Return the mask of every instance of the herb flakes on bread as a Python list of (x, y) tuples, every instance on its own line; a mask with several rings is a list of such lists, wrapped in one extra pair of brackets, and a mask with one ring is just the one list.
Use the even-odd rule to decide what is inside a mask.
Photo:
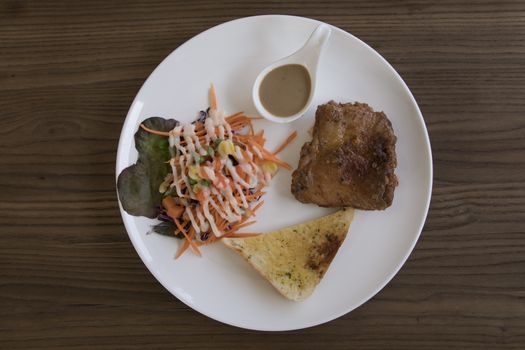
[(325, 274), (347, 234), (354, 213), (353, 209), (348, 208), (326, 216), (300, 224), (254, 237), (244, 238), (224, 238), (222, 242), (241, 255), (286, 298), (297, 301), (303, 300), (310, 296)]

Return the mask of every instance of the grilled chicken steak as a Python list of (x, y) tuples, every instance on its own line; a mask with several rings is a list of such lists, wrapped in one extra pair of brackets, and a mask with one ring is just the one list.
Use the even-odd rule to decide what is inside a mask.
[(331, 101), (317, 108), (312, 141), (305, 143), (302, 148), (298, 168), (293, 172), (291, 189), (296, 199), (304, 203), (313, 203), (325, 207), (350, 207), (368, 210), (385, 209), (391, 205), (394, 195), (394, 190), (398, 183), (394, 170), (397, 164), (395, 149), (396, 138), (391, 123), (383, 112), (376, 112), (365, 103), (350, 103), (342, 104)]

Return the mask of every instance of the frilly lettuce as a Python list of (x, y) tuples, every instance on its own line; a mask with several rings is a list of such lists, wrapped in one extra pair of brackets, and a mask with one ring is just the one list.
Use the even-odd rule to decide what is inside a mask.
[[(123, 208), (128, 214), (136, 216), (144, 216), (150, 218), (155, 218), (158, 216), (163, 194), (159, 192), (159, 187), (170, 170), (170, 166), (166, 163), (170, 158), (169, 144), (168, 137), (152, 134), (147, 132), (140, 127), (134, 136), (135, 146), (138, 152), (138, 159), (136, 163), (123, 170), (118, 177), (117, 183), (118, 195)], [(170, 131), (179, 123), (173, 119), (166, 119), (158, 117), (151, 117), (142, 122), (148, 128), (160, 131)]]

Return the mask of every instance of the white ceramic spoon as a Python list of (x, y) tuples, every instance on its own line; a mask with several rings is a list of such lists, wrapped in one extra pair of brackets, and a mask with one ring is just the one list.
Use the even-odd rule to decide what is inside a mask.
[[(331, 28), (325, 24), (321, 24), (313, 31), (310, 37), (306, 42), (301, 49), (290, 55), (274, 62), (262, 70), (257, 77), (253, 86), (252, 95), (254, 104), (261, 116), (273, 122), (282, 123), (287, 123), (295, 120), (302, 116), (309, 108), (316, 90), (316, 82), (317, 70), (320, 58), (323, 48), (331, 33)], [(261, 83), (268, 73), (279, 67), (291, 64), (297, 64), (305, 67), (310, 76), (311, 87), (309, 96), (307, 101), (303, 108), (293, 115), (284, 117), (275, 115), (269, 112), (264, 106), (261, 101), (259, 91)]]

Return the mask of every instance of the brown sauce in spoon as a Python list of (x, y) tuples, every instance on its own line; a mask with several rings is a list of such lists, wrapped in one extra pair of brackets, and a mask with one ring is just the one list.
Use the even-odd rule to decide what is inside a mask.
[(267, 111), (276, 116), (281, 117), (286, 117), (291, 116), (299, 112), (307, 104), (311, 89), (311, 81), (310, 74), (304, 66), (297, 64), (288, 64), (276, 68), (270, 71), (263, 79), (260, 85), (259, 92), (259, 96), (262, 104)]

